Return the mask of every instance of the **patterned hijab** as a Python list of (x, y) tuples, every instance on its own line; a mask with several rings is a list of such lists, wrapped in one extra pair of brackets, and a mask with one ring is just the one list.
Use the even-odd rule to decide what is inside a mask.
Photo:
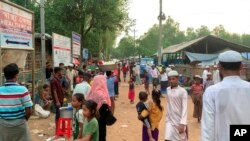
[(107, 105), (111, 106), (111, 103), (110, 98), (108, 92), (106, 78), (104, 75), (98, 75), (94, 77), (90, 92), (86, 99), (88, 100), (92, 100), (96, 102), (97, 104), (97, 110), (99, 110), (99, 109), (103, 104), (107, 104)]

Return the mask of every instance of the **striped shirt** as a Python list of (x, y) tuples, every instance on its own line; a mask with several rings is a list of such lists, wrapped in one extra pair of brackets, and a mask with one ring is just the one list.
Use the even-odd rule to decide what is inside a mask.
[(0, 118), (3, 119), (9, 120), (12, 119), (23, 119), (25, 116), (25, 108), (33, 106), (33, 104), (31, 100), (30, 94), (26, 87), (25, 87), (13, 82), (9, 82), (4, 85), (0, 87)]

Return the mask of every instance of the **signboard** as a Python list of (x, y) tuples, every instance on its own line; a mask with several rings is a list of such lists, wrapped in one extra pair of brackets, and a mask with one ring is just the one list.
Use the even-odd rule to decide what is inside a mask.
[(64, 63), (66, 67), (67, 66), (70, 64), (72, 59), (71, 58), (71, 39), (67, 37), (54, 33), (52, 33), (52, 39), (53, 45), (52, 43), (53, 53), (53, 57), (54, 67), (59, 66), (59, 63)]
[(84, 48), (82, 51), (82, 55), (83, 59), (88, 59), (89, 54), (88, 49)]
[(21, 68), (24, 69), (26, 64), (26, 60), (28, 53), (28, 51), (24, 50), (6, 50), (2, 52), (2, 57), (1, 55), (2, 61), (2, 65), (3, 67), (11, 63), (16, 63), (20, 69)]
[(73, 56), (78, 57), (80, 56), (81, 42), (81, 35), (74, 32), (72, 32), (72, 52)]
[(5, 2), (0, 1), (0, 46), (3, 48), (27, 49), (33, 49), (33, 14), (24, 10), (20, 9)]

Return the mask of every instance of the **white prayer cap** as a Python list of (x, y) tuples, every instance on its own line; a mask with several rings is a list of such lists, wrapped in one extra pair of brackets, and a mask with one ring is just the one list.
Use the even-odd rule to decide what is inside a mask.
[(210, 67), (209, 66), (205, 66), (206, 69)]
[(212, 66), (215, 68), (217, 68), (217, 65)]
[(74, 65), (70, 63), (68, 66), (71, 67), (75, 66)]
[(212, 73), (210, 72), (208, 72), (207, 75), (212, 75)]
[(178, 72), (173, 70), (174, 71), (170, 71), (168, 74), (169, 77), (175, 76), (179, 76)]
[(201, 78), (199, 79), (203, 78), (199, 75), (195, 75), (194, 78)]
[(233, 62), (231, 63), (236, 62), (242, 62), (242, 57), (240, 53), (235, 51), (226, 51), (222, 53), (221, 52), (218, 58), (220, 62)]

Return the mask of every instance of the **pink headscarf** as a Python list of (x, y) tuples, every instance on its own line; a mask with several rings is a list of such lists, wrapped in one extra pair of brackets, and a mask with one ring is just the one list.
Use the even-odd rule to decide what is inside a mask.
[(92, 100), (96, 102), (97, 104), (97, 110), (99, 110), (99, 109), (103, 104), (107, 104), (107, 105), (111, 106), (111, 102), (108, 92), (106, 78), (104, 75), (98, 75), (94, 77), (90, 92), (86, 99), (88, 100)]

